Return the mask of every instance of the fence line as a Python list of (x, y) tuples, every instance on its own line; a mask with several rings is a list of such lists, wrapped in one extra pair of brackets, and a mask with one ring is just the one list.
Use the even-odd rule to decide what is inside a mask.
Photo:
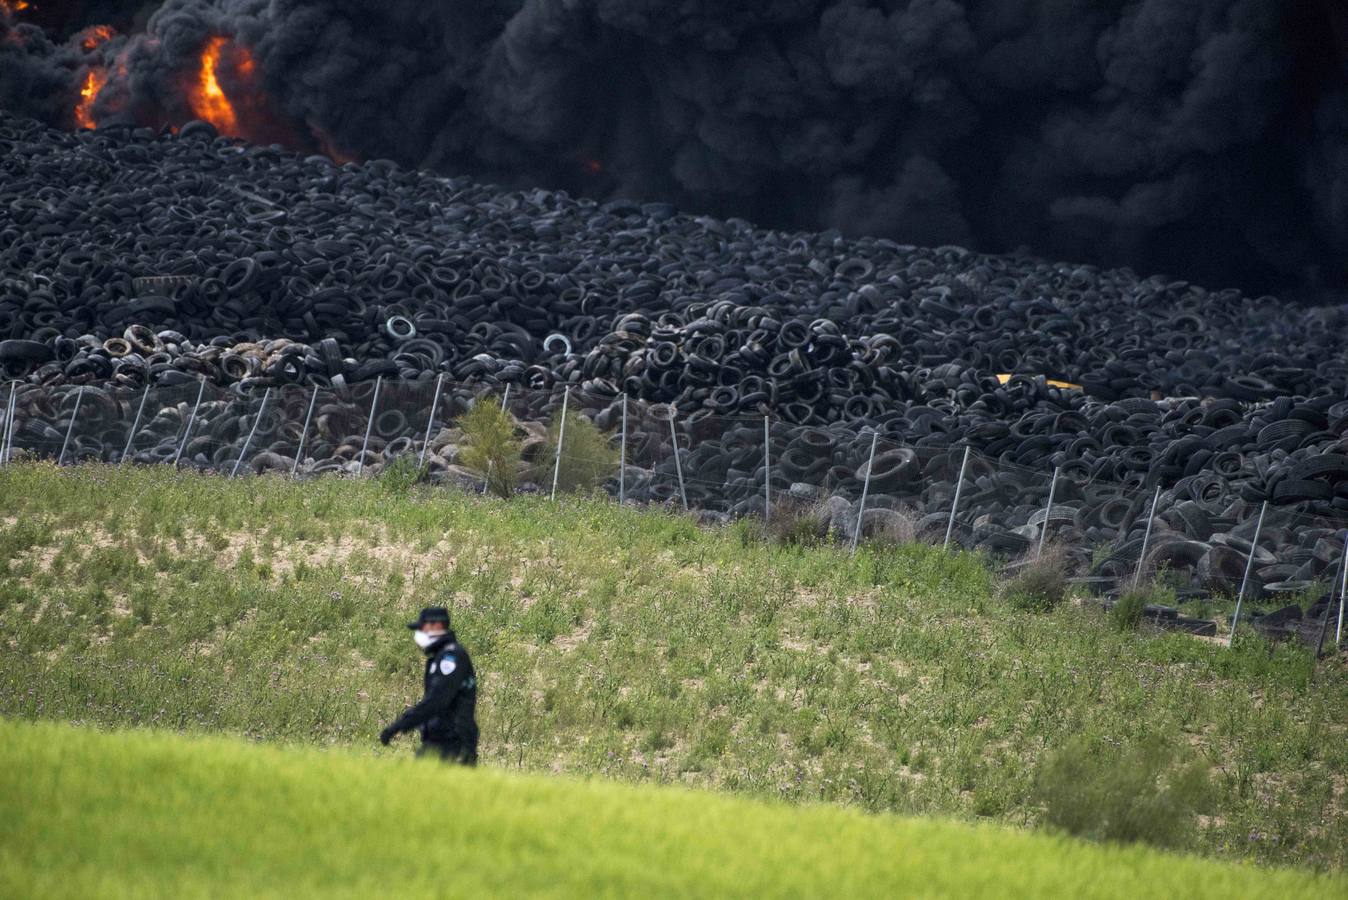
[[(1348, 528), (1343, 523), (1263, 505), (1247, 553), (1240, 552), (1249, 533), (1251, 505), (1196, 482), (1142, 493), (1137, 487), (1091, 478), (1061, 461), (1050, 473), (983, 454), (969, 446), (940, 444), (935, 434), (899, 441), (874, 429), (800, 427), (761, 416), (679, 415), (674, 405), (636, 402), (625, 395), (595, 395), (566, 384), (562, 390), (504, 390), (499, 403), (515, 417), (533, 450), (547, 443), (545, 422), (561, 413), (551, 475), (555, 497), (562, 462), (587, 462), (573, 455), (566, 420), (573, 410), (616, 440), (617, 469), (582, 487), (615, 493), (621, 502), (672, 503), (715, 519), (792, 514), (773, 495), (809, 503), (854, 550), (870, 535), (904, 527), (929, 539), (974, 548), (1008, 559), (1040, 557), (1052, 527), (1065, 539), (1089, 586), (1105, 589), (1140, 583), (1150, 572), (1187, 575), (1206, 590), (1233, 590), (1238, 582), (1234, 628), (1253, 586), (1276, 601), (1318, 580), (1339, 581), (1335, 643), (1340, 642), (1348, 565), (1335, 566), (1340, 546), (1348, 559)], [(59, 464), (89, 460), (170, 464), (239, 475), (268, 470), (301, 478), (315, 473), (375, 474), (403, 455), (431, 468), (437, 480), (481, 485), (482, 472), (469, 477), (457, 461), (454, 421), (486, 394), (478, 385), (448, 385), (442, 375), (431, 382), (376, 381), (341, 389), (291, 386), (241, 394), (198, 382), (133, 390), (12, 383), (0, 400), (0, 465), (15, 457), (54, 457)], [(1259, 550), (1260, 539), (1271, 526), (1278, 533), (1276, 551)]]

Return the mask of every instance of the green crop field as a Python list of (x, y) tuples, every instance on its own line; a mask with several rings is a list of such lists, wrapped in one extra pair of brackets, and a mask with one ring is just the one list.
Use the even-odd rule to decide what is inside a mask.
[[(1319, 662), (1298, 648), (1241, 638), (1232, 649), (1184, 636), (1118, 630), (1090, 604), (1066, 603), (1046, 614), (1014, 610), (983, 559), (922, 546), (863, 546), (854, 557), (833, 547), (777, 547), (749, 523), (709, 530), (671, 513), (620, 508), (608, 501), (487, 500), (450, 491), (368, 481), (229, 480), (154, 469), (17, 465), (0, 472), (0, 716), (108, 728), (143, 727), (341, 750), (321, 758), (370, 779), (406, 779), (410, 738), (385, 751), (375, 743), (379, 728), (419, 694), (420, 660), (402, 624), (423, 604), (445, 602), (481, 674), (482, 760), (492, 774), (435, 774), (451, 785), (507, 784), (502, 769), (633, 783), (668, 783), (762, 800), (852, 808), (804, 813), (912, 835), (912, 824), (879, 826), (853, 813), (883, 812), (1030, 827), (1046, 825), (1045, 767), (1074, 746), (1122, 770), (1153, 742), (1206, 776), (1210, 790), (1192, 812), (1171, 810), (1165, 844), (1213, 857), (1337, 871), (1347, 865), (1348, 675), (1342, 657)], [(165, 753), (242, 754), (235, 745), (145, 739)], [(298, 748), (276, 756), (241, 756), (236, 774), (269, 761), (290, 772), (307, 759)], [(15, 734), (40, 734), (78, 754), (83, 733), (10, 727)], [(651, 803), (712, 804), (711, 795), (674, 792)], [(589, 785), (597, 797), (637, 797), (618, 785)], [(1008, 837), (994, 828), (969, 833), (943, 823), (932, 833)], [(80, 800), (73, 792), (58, 815), (78, 820)], [(554, 791), (536, 779), (520, 779), (521, 790)], [(749, 806), (767, 816), (788, 816), (784, 807)], [(1161, 840), (1143, 821), (1141, 840)], [(556, 797), (582, 787), (565, 779)], [(639, 879), (646, 862), (622, 870)], [(91, 747), (114, 748), (90, 733)]]
[(680, 896), (1224, 897), (1348, 896), (1348, 884), (1337, 878), (1171, 856), (1150, 849), (1106, 847), (992, 826), (878, 816), (813, 804), (802, 808), (671, 787), (657, 788), (484, 770), (464, 771), (421, 760), (378, 761), (347, 751), (261, 747), (230, 739), (190, 739), (151, 732), (104, 734), (64, 726), (0, 723), (0, 895), (18, 896)]

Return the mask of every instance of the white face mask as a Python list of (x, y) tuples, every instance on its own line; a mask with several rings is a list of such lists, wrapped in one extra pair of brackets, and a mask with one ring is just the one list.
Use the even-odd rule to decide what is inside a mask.
[(436, 641), (443, 637), (445, 633), (430, 633), (420, 630), (415, 630), (412, 637), (420, 649), (426, 649)]

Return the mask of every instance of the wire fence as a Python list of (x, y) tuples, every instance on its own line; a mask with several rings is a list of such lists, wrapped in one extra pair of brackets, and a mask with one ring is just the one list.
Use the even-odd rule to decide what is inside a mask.
[[(939, 408), (915, 421), (926, 433), (891, 434), (883, 414), (868, 428), (798, 426), (770, 416), (723, 416), (708, 408), (685, 414), (666, 404), (650, 404), (570, 385), (541, 391), (511, 387), (497, 393), (440, 378), (415, 381), (383, 380), (332, 388), (285, 386), (244, 393), (205, 382), (138, 388), (9, 384), (0, 389), (0, 465), (22, 459), (174, 466), (238, 477), (268, 473), (293, 478), (377, 475), (400, 460), (415, 460), (432, 482), (485, 491), (490, 473), (466, 465), (460, 419), (477, 402), (493, 402), (510, 413), (522, 438), (523, 458), (514, 489), (534, 493), (603, 492), (625, 503), (670, 505), (712, 521), (809, 516), (824, 531), (854, 549), (867, 542), (925, 541), (984, 553), (1011, 567), (1025, 565), (1047, 550), (1065, 556), (1077, 588), (1109, 599), (1135, 586), (1162, 583), (1175, 593), (1175, 606), (1148, 608), (1157, 624), (1214, 634), (1213, 619), (1181, 615), (1178, 607), (1196, 602), (1235, 621), (1250, 620), (1269, 637), (1298, 637), (1319, 647), (1342, 642), (1348, 525), (1234, 493), (1218, 473), (1199, 473), (1163, 489), (1146, 485), (1145, 457), (1128, 485), (1091, 477), (1088, 464), (1072, 461), (1053, 467), (1046, 442), (1023, 441), (976, 450), (944, 441)], [(599, 455), (560, 425), (563, 408), (599, 429), (607, 451)]]

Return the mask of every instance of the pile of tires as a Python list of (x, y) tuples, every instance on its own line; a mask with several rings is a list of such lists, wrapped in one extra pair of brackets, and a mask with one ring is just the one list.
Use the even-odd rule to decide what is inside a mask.
[[(680, 212), (663, 203), (591, 202), (540, 189), (512, 190), (401, 169), (386, 161), (343, 165), (218, 137), (206, 123), (191, 123), (176, 134), (127, 127), (69, 134), (0, 113), (0, 370), (24, 390), (79, 386), (136, 394), (146, 386), (191, 393), (202, 380), (229, 395), (207, 411), (243, 422), (264, 392), (367, 389), (375, 381), (425, 386), (440, 377), (474, 391), (573, 392), (590, 415), (612, 421), (619, 396), (672, 410), (710, 471), (726, 473), (714, 510), (732, 515), (752, 507), (747, 456), (717, 449), (732, 438), (704, 423), (743, 418), (746, 437), (768, 416), (780, 432), (784, 465), (805, 483), (822, 471), (835, 484), (856, 482), (859, 446), (875, 431), (895, 449), (876, 463), (877, 497), (900, 496), (935, 477), (897, 449), (939, 452), (967, 444), (1000, 466), (1061, 473), (1073, 483), (1111, 482), (1144, 496), (1159, 485), (1174, 502), (1217, 518), (1235, 502), (1327, 517), (1348, 514), (1348, 360), (1342, 353), (1348, 321), (1339, 307), (1308, 307), (1117, 270), (821, 233), (782, 233)], [(1114, 501), (1072, 527), (1116, 530)], [(29, 413), (42, 442), (61, 429)], [(242, 426), (223, 424), (213, 439), (229, 443)], [(116, 428), (102, 444), (109, 456), (119, 453)], [(1024, 505), (1005, 487), (1007, 510)]]

